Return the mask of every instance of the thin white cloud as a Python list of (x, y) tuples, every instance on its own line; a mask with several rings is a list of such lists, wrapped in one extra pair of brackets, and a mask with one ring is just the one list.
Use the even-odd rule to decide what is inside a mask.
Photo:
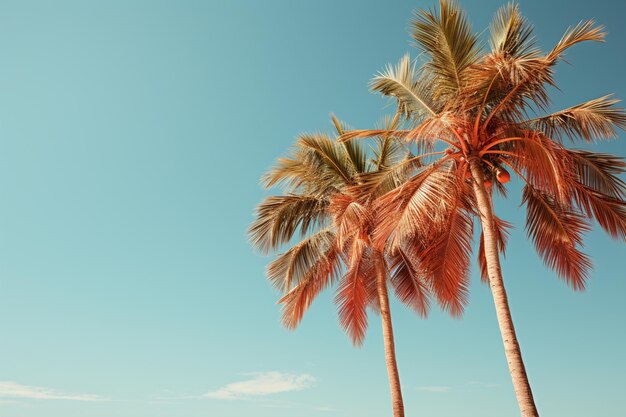
[(315, 383), (315, 378), (307, 374), (293, 374), (278, 372), (265, 372), (261, 373), (248, 374), (253, 378), (242, 381), (232, 383), (214, 391), (206, 393), (204, 397), (213, 399), (228, 400), (246, 399), (246, 398), (263, 396), (293, 391), (299, 391), (310, 387)]
[(415, 388), (417, 389), (415, 390), (423, 392), (440, 393), (446, 393), (450, 391), (450, 387), (446, 386), (419, 386)]
[(314, 410), (322, 412), (327, 412), (334, 411), (334, 409), (330, 407), (322, 406), (318, 407), (315, 407)]
[(41, 387), (22, 385), (12, 381), (0, 381), (0, 398), (19, 399), (55, 400), (82, 401), (106, 401), (106, 399), (100, 396), (91, 394), (64, 393), (52, 389)]

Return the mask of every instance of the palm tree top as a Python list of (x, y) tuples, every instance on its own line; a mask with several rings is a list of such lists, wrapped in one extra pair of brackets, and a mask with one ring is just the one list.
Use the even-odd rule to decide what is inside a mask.
[[(322, 133), (300, 135), (288, 155), (278, 159), (276, 163), (261, 179), (265, 188), (280, 187), (283, 194), (267, 197), (257, 208), (256, 219), (249, 229), (250, 241), (263, 253), (279, 251), (286, 246), (291, 246), (269, 264), (267, 270), (268, 279), (284, 294), (279, 301), (283, 309), (283, 324), (289, 328), (296, 328), (313, 299), (324, 289), (338, 282), (336, 299), (341, 323), (356, 345), (363, 343), (367, 323), (367, 308), (378, 309), (375, 274), (377, 251), (373, 244), (373, 213), (375, 199), (402, 185), (406, 178), (421, 166), (420, 159), (411, 154), (404, 145), (386, 134), (376, 138), (370, 153), (360, 141), (337, 141), (338, 137), (350, 129), (331, 114), (337, 136), (333, 137)], [(428, 281), (412, 259), (400, 247), (384, 254), (385, 269), (389, 274), (389, 282), (400, 300), (422, 316), (427, 314), (429, 307), (429, 295), (432, 289), (442, 305), (458, 315), (463, 308), (466, 289), (461, 284), (449, 289), (446, 297), (436, 281)], [(380, 125), (383, 130), (395, 129), (400, 121), (398, 113), (395, 118), (385, 118)]]
[[(542, 259), (575, 289), (583, 289), (592, 263), (581, 250), (584, 234), (590, 227), (590, 220), (595, 219), (606, 232), (622, 241), (626, 240), (626, 187), (620, 176), (626, 169), (622, 158), (586, 150), (569, 149), (564, 140), (590, 142), (617, 137), (617, 129), (626, 129), (626, 112), (610, 94), (548, 114), (550, 87), (555, 87), (554, 70), (569, 48), (583, 42), (603, 42), (605, 29), (591, 21), (584, 21), (568, 29), (552, 49), (543, 53), (536, 45), (532, 27), (522, 15), (517, 4), (509, 3), (497, 12), (489, 29), (488, 47), (481, 46), (480, 37), (474, 33), (464, 13), (454, 1), (440, 0), (438, 10), (417, 11), (411, 25), (411, 34), (425, 62), (420, 67), (407, 55), (375, 76), (371, 82), (371, 90), (395, 99), (403, 116), (402, 124), (396, 129), (350, 130), (341, 135), (340, 142), (377, 135), (388, 135), (419, 146), (418, 155), (427, 154), (431, 161), (403, 185), (379, 199), (378, 245), (412, 246), (412, 253), (422, 253), (436, 243), (446, 248), (448, 252), (421, 256), (421, 263), (431, 269), (443, 268), (451, 281), (467, 274), (471, 249), (463, 243), (471, 237), (471, 217), (477, 213), (470, 170), (471, 161), (477, 162), (488, 190), (506, 195), (509, 170), (524, 183), (522, 199), (527, 209), (526, 229)], [(502, 250), (505, 246), (507, 222), (496, 219)], [(416, 236), (415, 229), (429, 230), (430, 237)], [(480, 265), (484, 265), (482, 241), (479, 251)], [(443, 264), (436, 259), (442, 256), (452, 260)]]

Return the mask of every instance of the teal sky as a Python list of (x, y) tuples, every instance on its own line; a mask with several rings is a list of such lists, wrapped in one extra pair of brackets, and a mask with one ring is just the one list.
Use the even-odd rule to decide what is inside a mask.
[[(264, 279), (265, 258), (253, 252), (244, 235), (254, 207), (265, 194), (258, 185), (258, 178), (301, 132), (332, 129), (327, 114), (332, 111), (355, 127), (369, 127), (391, 108), (366, 87), (372, 75), (410, 50), (408, 24), (412, 9), (433, 6), (433, 1), (155, 1), (0, 1), (0, 417), (333, 417), (390, 415), (389, 396), (379, 320), (372, 315), (366, 345), (355, 350), (339, 327), (331, 292), (319, 297), (295, 333), (280, 327), (277, 294)], [(517, 182), (512, 182), (511, 201), (497, 203), (500, 216), (516, 224), (503, 268), (512, 311), (539, 409), (545, 416), (624, 416), (626, 366), (625, 248), (596, 229), (588, 235), (586, 249), (596, 264), (587, 292), (576, 294), (544, 267), (525, 236)], [(519, 415), (507, 369), (490, 293), (479, 281), (474, 264), (471, 303), (462, 319), (454, 320), (434, 309), (429, 320), (421, 320), (397, 303), (392, 304), (400, 370), (408, 416), (506, 417)], [(568, 26), (590, 17), (608, 27), (607, 43), (576, 47), (556, 72), (562, 91), (554, 95), (555, 109), (613, 92), (626, 99), (625, 6), (621, 1), (523, 1), (522, 5), (544, 47), (552, 46)], [(462, 1), (476, 30), (483, 30), (503, 0)], [(600, 143), (594, 149), (626, 156), (625, 134), (618, 141)]]

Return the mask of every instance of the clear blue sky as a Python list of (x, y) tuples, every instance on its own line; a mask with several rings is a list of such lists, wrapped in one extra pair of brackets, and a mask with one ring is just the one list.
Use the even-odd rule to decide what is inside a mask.
[[(385, 101), (367, 91), (367, 82), (375, 72), (412, 50), (407, 30), (411, 11), (433, 1), (56, 1), (0, 1), (0, 417), (314, 417), (381, 416), (391, 414), (379, 322), (373, 316), (365, 346), (354, 350), (338, 325), (331, 292), (319, 298), (295, 333), (280, 327), (276, 293), (264, 279), (265, 259), (252, 251), (244, 235), (255, 205), (263, 196), (257, 178), (300, 132), (331, 129), (327, 114), (332, 111), (355, 126), (370, 127), (388, 108)], [(516, 192), (509, 202), (497, 204), (502, 217), (517, 224), (503, 267), (512, 309), (539, 409), (545, 416), (624, 416), (626, 363), (625, 248), (594, 229), (586, 243), (596, 266), (587, 292), (575, 293), (543, 266), (523, 233), (523, 215)], [(428, 320), (420, 320), (400, 305), (393, 304), (399, 363), (408, 416), (453, 417), (505, 417), (518, 415), (488, 288), (480, 283), (474, 269), (471, 303), (462, 320), (454, 320), (435, 310)], [(607, 44), (576, 47), (556, 73), (563, 92), (555, 94), (555, 109), (612, 92), (626, 99), (625, 7), (621, 1), (523, 1), (522, 6), (546, 48), (558, 40), (564, 28), (590, 17), (608, 26)], [(483, 30), (502, 0), (464, 1), (475, 29)], [(625, 155), (624, 135), (617, 141), (599, 144), (595, 149)]]

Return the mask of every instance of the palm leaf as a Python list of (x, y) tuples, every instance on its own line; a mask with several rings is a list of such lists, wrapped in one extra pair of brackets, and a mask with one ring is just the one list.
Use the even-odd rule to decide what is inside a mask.
[(435, 88), (433, 88), (436, 97), (454, 97), (465, 82), (465, 70), (476, 61), (479, 53), (477, 37), (473, 32), (463, 12), (453, 0), (441, 0), (439, 4), (439, 12), (422, 10), (417, 12), (412, 23), (412, 36), (419, 46), (431, 59), (425, 65), (434, 75)]
[[(353, 166), (354, 171), (358, 173), (366, 172), (367, 168), (367, 162), (365, 149), (356, 141), (343, 142), (343, 145)], [(340, 121), (335, 115), (331, 113), (331, 119), (338, 135), (342, 135), (346, 131), (350, 130), (349, 126), (345, 123)]]
[(364, 340), (368, 322), (367, 317), (367, 307), (370, 302), (371, 291), (368, 291), (367, 279), (374, 275), (373, 265), (371, 259), (371, 251), (366, 247), (364, 242), (359, 240), (355, 240), (353, 246), (352, 252), (349, 256), (352, 262), (347, 271), (341, 279), (335, 299), (338, 309), (340, 323), (355, 345), (358, 346), (362, 344)]
[(623, 200), (610, 197), (581, 184), (575, 188), (575, 197), (577, 204), (587, 216), (595, 218), (603, 229), (611, 236), (616, 239), (626, 240), (626, 204)]
[(449, 190), (451, 185), (455, 187), (455, 177), (447, 171), (439, 170), (440, 165), (436, 164), (424, 169), (401, 186), (378, 199), (375, 209), (376, 217), (376, 228), (374, 232), (374, 239), (376, 247), (382, 247), (388, 242), (392, 251), (400, 247), (402, 243), (412, 238), (417, 234), (429, 232), (431, 228), (436, 228), (444, 221), (446, 214), (446, 205), (450, 200)]
[(429, 87), (429, 81), (419, 72), (411, 61), (410, 57), (407, 53), (399, 62), (395, 67), (389, 65), (370, 82), (370, 86), (373, 91), (381, 93), (383, 95), (397, 98), (400, 111), (407, 115), (415, 115), (418, 117), (427, 117), (437, 114), (431, 95), (431, 90)]
[(357, 172), (352, 165), (349, 155), (346, 150), (341, 147), (337, 146), (336, 142), (331, 139), (327, 136), (322, 134), (304, 134), (299, 138), (298, 143), (299, 146), (310, 149), (316, 153), (323, 161), (327, 170), (335, 173), (345, 184), (350, 185), (354, 183), (354, 177)]
[(551, 268), (573, 288), (577, 290), (583, 290), (592, 265), (590, 259), (577, 248), (582, 245), (582, 236), (584, 232), (589, 230), (589, 226), (584, 217), (580, 214), (559, 204), (553, 196), (526, 185), (523, 192), (523, 200), (527, 206), (527, 212), (526, 231), (533, 241), (536, 249), (547, 266)]
[(473, 237), (473, 223), (471, 215), (463, 209), (460, 196), (457, 196), (455, 203), (450, 205), (443, 230), (430, 238), (427, 245), (418, 255), (420, 259), (420, 265), (426, 272), (439, 302), (444, 309), (449, 311), (453, 316), (461, 315), (466, 304), (469, 290), (469, 271), (471, 251), (471, 244)]
[(335, 239), (335, 235), (330, 229), (323, 229), (313, 234), (291, 248), (268, 265), (267, 272), (268, 278), (273, 285), (283, 292), (287, 292), (291, 290), (293, 285), (297, 285), (306, 277), (311, 273), (311, 269), (317, 267), (319, 262), (322, 257), (326, 256), (328, 250), (334, 246)]
[(366, 238), (367, 228), (371, 218), (368, 208), (364, 206), (361, 202), (357, 201), (353, 195), (347, 194), (335, 194), (332, 199), (329, 208), (329, 212), (333, 219), (333, 223), (337, 236), (338, 247), (343, 250), (346, 243), (355, 239)]
[(294, 234), (299, 228), (303, 236), (309, 231), (324, 224), (326, 220), (326, 209), (329, 203), (320, 197), (311, 195), (287, 195), (283, 196), (269, 196), (256, 208), (256, 218), (248, 230), (252, 244), (262, 252), (266, 254), (273, 250), (290, 241)]
[(423, 272), (418, 268), (407, 254), (400, 247), (391, 258), (390, 268), (393, 272), (391, 275), (390, 282), (399, 300), (413, 310), (422, 317), (426, 317), (430, 307), (428, 286)]
[(594, 26), (595, 23), (592, 19), (587, 21), (583, 21), (573, 28), (569, 28), (563, 36), (561, 40), (555, 46), (547, 56), (547, 59), (551, 61), (555, 61), (560, 58), (565, 51), (572, 46), (582, 42), (589, 41), (602, 42), (605, 38), (606, 34), (605, 34), (603, 26)]
[(324, 289), (335, 281), (339, 274), (341, 264), (339, 253), (335, 245), (330, 245), (323, 255), (319, 256), (316, 262), (301, 279), (299, 283), (277, 302), (282, 305), (282, 321), (284, 326), (293, 330), (300, 322), (304, 314), (316, 296)]
[(495, 15), (490, 28), (490, 43), (493, 54), (501, 54), (508, 57), (520, 58), (535, 54), (533, 50), (535, 43), (532, 33), (533, 29), (525, 17), (521, 15), (518, 4), (510, 3), (501, 7)]
[(543, 117), (537, 118), (521, 123), (523, 126), (544, 132), (548, 137), (561, 140), (564, 135), (572, 140), (582, 138), (588, 142), (601, 139), (617, 137), (616, 127), (626, 131), (626, 113), (623, 108), (614, 107), (620, 100), (612, 99), (607, 95), (554, 113)]
[(571, 160), (573, 165), (571, 172), (574, 176), (575, 181), (595, 191), (617, 199), (626, 199), (626, 183), (618, 176), (626, 172), (626, 164), (623, 158), (608, 154), (591, 152), (586, 150), (570, 150), (564, 149), (567, 158)]
[(423, 166), (421, 158), (415, 156), (410, 153), (406, 153), (404, 159), (387, 167), (383, 166), (379, 170), (365, 174), (360, 176), (361, 188), (372, 197), (377, 197), (389, 192), (403, 184), (417, 169)]

